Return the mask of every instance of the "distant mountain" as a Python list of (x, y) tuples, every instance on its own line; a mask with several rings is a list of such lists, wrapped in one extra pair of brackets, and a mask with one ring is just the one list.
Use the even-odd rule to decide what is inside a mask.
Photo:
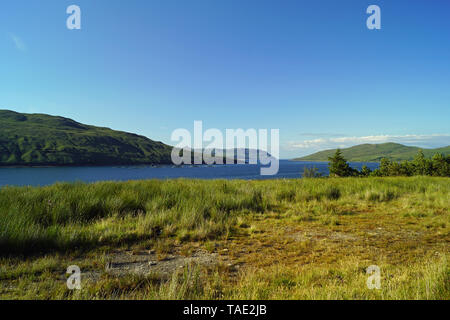
[[(271, 154), (265, 151), (257, 149), (240, 148), (235, 148), (234, 151), (234, 159), (241, 162), (250, 163), (250, 159), (251, 157), (255, 157), (258, 163), (261, 157), (268, 158), (274, 158)], [(225, 149), (224, 154), (228, 153), (229, 150)]]
[[(387, 158), (393, 161), (412, 160), (419, 150), (423, 150), (425, 157), (431, 157), (437, 153), (441, 153), (445, 155), (450, 155), (450, 146), (433, 149), (427, 149), (416, 147), (407, 146), (395, 143), (386, 143), (382, 144), (365, 144), (354, 146), (349, 148), (341, 149), (343, 156), (349, 161), (379, 162), (383, 158)], [(304, 157), (293, 159), (296, 161), (325, 161), (336, 152), (336, 149), (332, 149), (319, 152)]]
[[(0, 110), (0, 166), (52, 166), (117, 165), (162, 164), (172, 164), (171, 155), (172, 147), (161, 142), (157, 142), (136, 134), (83, 124), (67, 118), (42, 114), (27, 114), (6, 110)], [(248, 163), (250, 151), (245, 148), (245, 162)], [(234, 161), (238, 158), (238, 149), (235, 149)], [(227, 153), (224, 149), (224, 160)], [(191, 154), (193, 163), (194, 152)], [(256, 151), (258, 155), (261, 151)]]
[[(262, 156), (263, 159), (270, 158), (275, 158), (269, 153), (265, 151), (257, 149), (241, 148), (235, 148), (233, 149), (222, 149), (223, 160), (225, 164), (228, 154), (233, 153), (233, 157), (229, 157), (229, 159), (233, 159), (234, 163), (241, 163), (250, 164), (251, 157), (255, 157), (255, 159), (259, 164)], [(216, 148), (210, 149), (206, 149), (206, 148), (202, 151), (215, 156), (216, 152)], [(201, 153), (201, 149), (195, 149), (191, 152)]]
[(41, 166), (46, 165), (124, 165), (147, 164), (171, 164), (171, 153), (172, 147), (161, 142), (157, 142), (135, 134), (82, 124), (68, 118), (39, 114), (24, 114), (6, 110), (0, 110), (0, 166), (23, 165)]

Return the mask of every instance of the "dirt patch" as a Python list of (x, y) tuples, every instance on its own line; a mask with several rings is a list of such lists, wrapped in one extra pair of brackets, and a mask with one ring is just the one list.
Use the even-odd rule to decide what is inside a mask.
[(214, 267), (218, 262), (218, 257), (216, 253), (210, 253), (204, 250), (197, 250), (189, 256), (185, 256), (177, 254), (169, 254), (163, 259), (159, 260), (156, 254), (152, 252), (141, 252), (132, 254), (128, 252), (117, 253), (110, 256), (109, 261), (105, 267), (105, 271), (112, 275), (119, 276), (130, 274), (144, 275), (155, 274), (162, 278), (170, 278), (173, 273), (177, 270), (183, 268), (187, 265), (193, 264), (208, 267)]

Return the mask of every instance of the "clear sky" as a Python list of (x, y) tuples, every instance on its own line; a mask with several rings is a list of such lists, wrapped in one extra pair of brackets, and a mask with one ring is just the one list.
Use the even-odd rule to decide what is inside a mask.
[[(392, 141), (425, 147), (450, 145), (450, 0), (389, 0), (302, 1), (298, 0), (104, 0), (4, 0), (0, 6), (0, 108), (30, 113), (45, 113), (72, 118), (80, 122), (137, 133), (171, 144), (170, 135), (177, 128), (193, 129), (193, 120), (202, 120), (205, 128), (280, 129), (281, 156), (285, 158), (304, 155), (323, 148), (352, 146), (359, 143)], [(66, 8), (73, 3), (81, 7), (81, 30), (67, 30), (66, 25)], [(366, 26), (366, 9), (371, 3), (381, 7), (381, 30), (368, 30)]]

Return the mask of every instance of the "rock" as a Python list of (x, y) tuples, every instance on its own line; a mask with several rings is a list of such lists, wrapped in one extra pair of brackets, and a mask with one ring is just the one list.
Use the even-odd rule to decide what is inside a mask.
[(157, 262), (153, 261), (149, 261), (151, 262), (147, 263), (151, 266), (157, 265)]

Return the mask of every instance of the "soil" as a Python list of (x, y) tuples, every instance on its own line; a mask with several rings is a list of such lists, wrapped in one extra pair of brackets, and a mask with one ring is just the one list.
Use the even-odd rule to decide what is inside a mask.
[(109, 261), (105, 267), (105, 271), (116, 276), (122, 276), (128, 274), (146, 275), (153, 274), (157, 275), (161, 278), (169, 278), (177, 270), (183, 268), (188, 265), (200, 265), (206, 267), (214, 267), (218, 262), (218, 258), (217, 253), (210, 253), (207, 251), (198, 249), (188, 256), (185, 256), (177, 254), (168, 254), (162, 259), (155, 253), (151, 251), (132, 252), (126, 251), (113, 254), (109, 257)]

